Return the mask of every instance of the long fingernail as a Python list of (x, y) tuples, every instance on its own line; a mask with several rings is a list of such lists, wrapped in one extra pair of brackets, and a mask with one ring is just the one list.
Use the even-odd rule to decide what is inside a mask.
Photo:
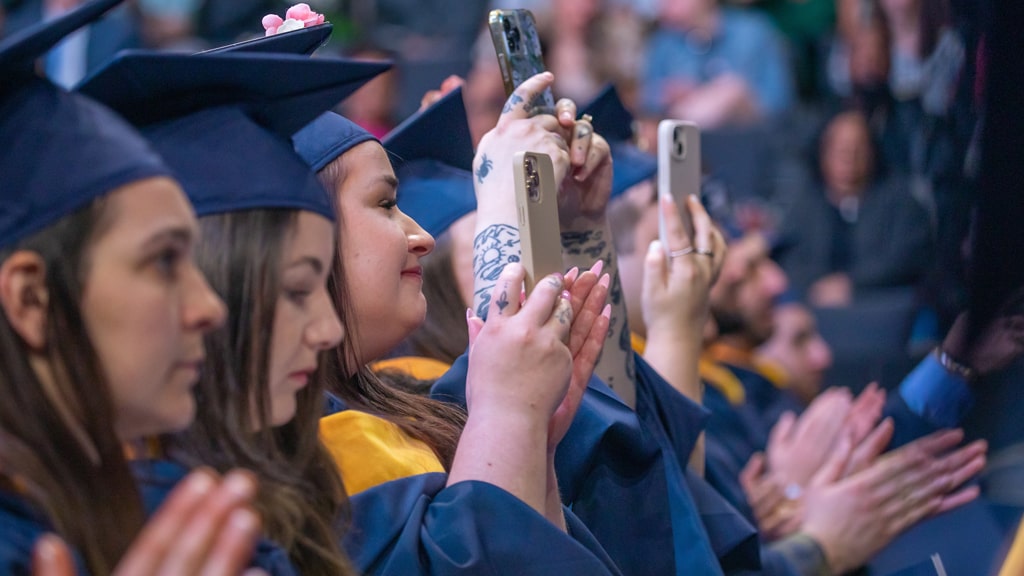
[(610, 275), (608, 274), (604, 274), (600, 279), (598, 283), (600, 285), (606, 288), (610, 285)]
[(610, 319), (611, 311), (611, 306), (610, 304), (606, 304), (606, 305), (602, 311), (602, 316), (603, 316)]
[(604, 260), (597, 260), (590, 270), (594, 275), (600, 277), (602, 271), (604, 267)]
[(224, 488), (229, 492), (241, 498), (249, 498), (253, 496), (256, 490), (256, 484), (252, 477), (246, 473), (236, 471), (228, 474), (224, 482)]
[(562, 294), (562, 298), (563, 298), (567, 300), (571, 300), (571, 295), (569, 291), (565, 290), (563, 290)]
[(473, 313), (471, 308), (467, 307), (466, 312), (466, 317), (467, 321), (471, 319), (473, 317)]

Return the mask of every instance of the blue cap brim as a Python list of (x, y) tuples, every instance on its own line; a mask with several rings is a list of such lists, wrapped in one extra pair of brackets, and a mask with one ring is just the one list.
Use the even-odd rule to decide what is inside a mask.
[(137, 126), (145, 126), (211, 107), (228, 105), (240, 107), (261, 125), (287, 138), (324, 111), (333, 107), (371, 79), (390, 68), (392, 63), (357, 60), (316, 59), (290, 54), (230, 53), (193, 56), (142, 51), (125, 51), (79, 86), (79, 91), (108, 105)]

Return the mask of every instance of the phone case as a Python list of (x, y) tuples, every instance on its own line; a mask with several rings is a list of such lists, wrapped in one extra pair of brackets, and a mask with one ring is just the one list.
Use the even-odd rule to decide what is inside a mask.
[(562, 272), (561, 238), (557, 202), (557, 187), (555, 183), (552, 161), (548, 155), (542, 153), (518, 152), (514, 157), (515, 190), (522, 254), (522, 263), (526, 271), (526, 293), (531, 293), (537, 281), (550, 274)]
[[(692, 224), (685, 210), (685, 199), (690, 194), (700, 194), (702, 171), (699, 128), (695, 123), (678, 120), (662, 120), (658, 127), (658, 174), (657, 181), (659, 194), (672, 194), (681, 213), (688, 235), (692, 236)], [(659, 210), (659, 237), (665, 250), (670, 251), (666, 237), (664, 218)]]
[[(506, 96), (510, 96), (519, 85), (530, 77), (545, 71), (541, 47), (533, 15), (529, 10), (517, 9), (513, 10), (492, 10), (489, 16), (489, 28), (496, 51), (506, 91)], [(531, 104), (534, 110), (553, 113), (555, 104), (551, 90), (547, 88), (542, 95), (542, 101)]]

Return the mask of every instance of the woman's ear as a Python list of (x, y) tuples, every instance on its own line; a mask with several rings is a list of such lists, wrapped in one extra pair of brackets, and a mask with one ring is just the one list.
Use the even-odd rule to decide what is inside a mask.
[(48, 294), (46, 287), (46, 266), (41, 256), (35, 252), (22, 250), (15, 252), (0, 264), (0, 304), (7, 319), (13, 328), (32, 350), (39, 351), (45, 348)]

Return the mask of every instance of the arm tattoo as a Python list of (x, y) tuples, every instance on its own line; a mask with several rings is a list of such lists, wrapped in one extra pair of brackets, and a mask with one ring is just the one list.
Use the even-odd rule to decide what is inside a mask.
[(483, 154), (481, 160), (480, 164), (477, 169), (476, 172), (477, 179), (479, 183), (482, 183), (489, 174), (493, 167), (493, 161), (488, 158), (486, 154)]
[(497, 224), (488, 227), (477, 235), (474, 241), (474, 252), (473, 261), (475, 293), (474, 298), (477, 303), (477, 315), (484, 319), (490, 303), (490, 293), (499, 278), (502, 271), (507, 264), (520, 261), (521, 256), (520, 239), (518, 228), (505, 224)]
[(517, 93), (513, 93), (510, 98), (506, 101), (501, 114), (505, 114), (512, 111), (517, 104), (523, 102), (523, 98)]
[(604, 231), (599, 229), (594, 230), (578, 231), (566, 231), (562, 232), (561, 237), (563, 250), (567, 255), (576, 256), (585, 255), (591, 259), (595, 260), (602, 256), (608, 247), (608, 243), (604, 238)]

